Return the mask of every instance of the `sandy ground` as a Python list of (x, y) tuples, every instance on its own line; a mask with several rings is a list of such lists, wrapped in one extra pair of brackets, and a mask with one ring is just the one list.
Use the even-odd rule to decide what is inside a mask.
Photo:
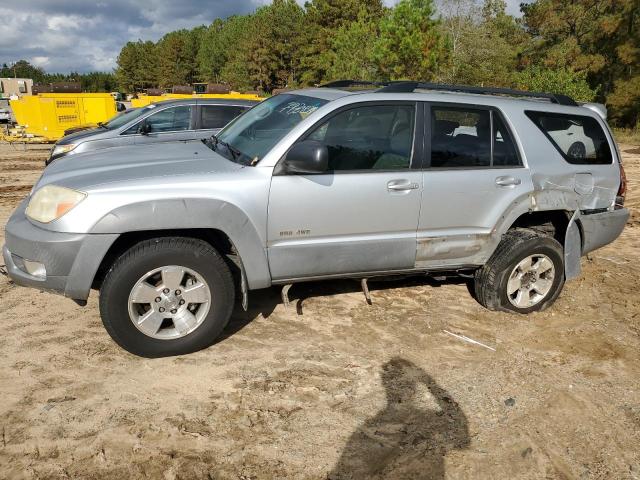
[[(115, 346), (101, 325), (94, 293), (84, 309), (59, 296), (18, 287), (0, 276), (0, 310), (3, 334), (0, 338), (0, 478), (188, 478), (221, 479), (423, 478), (640, 479), (640, 185), (640, 148), (626, 145), (623, 149), (630, 190), (628, 201), (634, 215), (620, 240), (583, 260), (583, 276), (568, 285), (552, 309), (526, 317), (487, 312), (471, 298), (464, 283), (418, 279), (372, 284), (373, 306), (366, 305), (357, 283), (348, 281), (293, 286), (291, 294), (298, 308), (284, 309), (277, 288), (251, 294), (250, 312), (236, 312), (223, 340), (208, 349), (188, 356), (154, 360), (138, 359)], [(1, 226), (41, 172), (44, 151), (0, 146), (0, 222)], [(496, 351), (461, 341), (444, 330), (478, 340)]]

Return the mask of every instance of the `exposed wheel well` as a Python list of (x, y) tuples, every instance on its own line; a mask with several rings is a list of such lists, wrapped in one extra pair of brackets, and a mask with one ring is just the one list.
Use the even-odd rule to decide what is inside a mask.
[[(220, 230), (214, 229), (181, 229), (179, 230), (160, 230), (127, 232), (120, 235), (106, 253), (97, 271), (92, 284), (92, 289), (99, 289), (102, 284), (106, 273), (117, 258), (130, 248), (139, 242), (153, 238), (170, 237), (186, 237), (199, 239), (207, 242), (213, 247), (227, 260), (229, 256), (238, 255), (229, 237), (225, 233)], [(237, 268), (234, 262), (229, 261), (230, 265), (233, 266), (232, 271), (235, 275)]]
[(571, 212), (560, 210), (553, 211), (545, 211), (525, 213), (518, 218), (510, 228), (528, 228), (553, 237), (562, 245), (564, 245), (566, 232), (571, 216)]

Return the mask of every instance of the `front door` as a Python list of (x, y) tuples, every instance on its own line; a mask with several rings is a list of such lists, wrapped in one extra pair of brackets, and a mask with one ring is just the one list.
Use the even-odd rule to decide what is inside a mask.
[[(143, 122), (147, 124), (150, 129), (149, 133), (143, 135), (136, 131), (134, 138), (135, 145), (142, 144), (195, 139), (195, 134), (192, 125), (192, 106), (188, 105), (181, 105), (167, 108), (154, 113), (144, 119)], [(131, 128), (139, 128), (139, 124), (138, 126)]]
[(427, 115), (431, 154), (424, 171), (424, 191), (418, 229), (418, 247), (416, 266), (422, 268), (463, 265), (473, 263), (473, 259), (486, 245), (493, 229), (509, 206), (532, 190), (532, 184), (528, 169), (524, 168), (514, 142), (513, 137), (501, 114), (495, 109), (472, 106), (449, 104), (434, 104)]
[(277, 175), (272, 178), (268, 211), (268, 254), (272, 278), (277, 281), (307, 277), (408, 269), (414, 267), (416, 251), (416, 233), (422, 190), (422, 174), (419, 168), (422, 142), (422, 128), (416, 129), (419, 106), (412, 102), (383, 102), (374, 104), (351, 105), (331, 114), (299, 139), (311, 139), (325, 143), (329, 152), (329, 172), (316, 175)]

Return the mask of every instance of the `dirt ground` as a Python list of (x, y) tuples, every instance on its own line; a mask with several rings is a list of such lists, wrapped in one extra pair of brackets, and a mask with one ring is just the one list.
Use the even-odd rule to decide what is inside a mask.
[[(583, 276), (568, 284), (556, 304), (549, 311), (525, 317), (489, 312), (474, 301), (461, 281), (440, 282), (423, 278), (372, 284), (373, 306), (367, 306), (356, 282), (346, 281), (293, 286), (290, 294), (296, 305), (285, 310), (276, 288), (250, 294), (250, 312), (236, 311), (223, 340), (203, 351), (183, 357), (152, 360), (136, 358), (114, 345), (101, 325), (95, 292), (84, 309), (59, 296), (18, 287), (0, 276), (0, 307), (3, 334), (0, 338), (0, 478), (324, 479), (328, 478), (611, 479), (640, 479), (640, 147), (623, 145), (633, 218), (619, 240), (583, 259)], [(40, 174), (46, 150), (0, 145), (0, 225), (4, 225), (9, 215)], [(446, 332), (467, 336), (491, 348), (469, 343)]]

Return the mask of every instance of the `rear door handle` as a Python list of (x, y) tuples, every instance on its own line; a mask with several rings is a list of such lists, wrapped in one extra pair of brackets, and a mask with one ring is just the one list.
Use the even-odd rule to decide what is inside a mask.
[(387, 189), (390, 191), (408, 191), (414, 189), (418, 189), (420, 184), (410, 182), (406, 180), (392, 180), (387, 183)]
[(495, 179), (495, 181), (496, 185), (500, 186), (504, 186), (511, 187), (522, 184), (521, 179), (510, 176), (500, 176)]

